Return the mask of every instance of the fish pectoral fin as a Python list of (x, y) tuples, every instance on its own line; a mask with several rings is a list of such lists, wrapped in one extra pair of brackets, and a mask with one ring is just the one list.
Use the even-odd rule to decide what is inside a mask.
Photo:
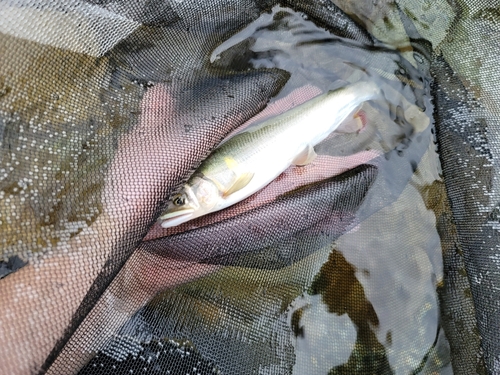
[(303, 166), (311, 163), (317, 156), (317, 155), (314, 150), (314, 148), (310, 145), (307, 146), (307, 147), (296, 156), (292, 162), (293, 165), (299, 166)]
[(224, 191), (222, 196), (225, 198), (226, 197), (240, 190), (246, 186), (247, 186), (254, 176), (254, 173), (248, 172), (249, 173), (244, 173), (239, 175), (234, 181), (232, 185), (225, 191)]

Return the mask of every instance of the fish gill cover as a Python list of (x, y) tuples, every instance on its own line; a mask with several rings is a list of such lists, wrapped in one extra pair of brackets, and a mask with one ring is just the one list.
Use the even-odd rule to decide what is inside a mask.
[[(497, 6), (486, 1), (460, 2), (406, 0), (366, 2), (337, 0), (161, 1), (6, 0), (0, 3), (0, 338), (0, 373), (10, 374), (192, 374), (447, 374), (500, 373), (499, 321), (498, 168), (498, 15)], [(220, 143), (242, 131), (256, 131), (279, 115), (329, 91), (359, 82), (375, 84), (382, 94), (363, 103), (333, 133), (310, 149), (308, 165), (289, 167), (259, 191), (229, 207), (167, 229), (158, 220), (168, 203)], [(302, 123), (304, 139), (317, 129), (307, 119)], [(273, 137), (277, 153), (287, 137)], [(264, 168), (274, 168), (272, 156)]]

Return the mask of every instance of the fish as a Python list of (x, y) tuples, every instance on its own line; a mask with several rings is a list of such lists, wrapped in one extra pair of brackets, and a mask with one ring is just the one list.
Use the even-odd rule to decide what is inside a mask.
[[(299, 246), (288, 246), (292, 251), (285, 262), (289, 265), (318, 249), (313, 243), (325, 245), (334, 240), (350, 228), (355, 221), (355, 214), (367, 195), (378, 174), (378, 167), (368, 164), (362, 164), (339, 175), (288, 192), (279, 196), (275, 200), (241, 213), (230, 219), (157, 239), (143, 242), (140, 249), (159, 256), (183, 261), (230, 265), (237, 263), (242, 254), (279, 251), (292, 240), (303, 237), (309, 237), (308, 248), (303, 249)], [(271, 257), (265, 257), (270, 261)]]
[(380, 99), (382, 93), (378, 85), (370, 81), (360, 81), (341, 88), (328, 91), (280, 115), (265, 121), (257, 126), (246, 129), (224, 142), (211, 153), (181, 188), (167, 203), (166, 208), (159, 218), (162, 228), (173, 227), (193, 219), (228, 207), (239, 202), (265, 187), (291, 165), (303, 166), (312, 162), (316, 156), (313, 147), (326, 138), (334, 131), (351, 115), (356, 116), (357, 110), (364, 101)]

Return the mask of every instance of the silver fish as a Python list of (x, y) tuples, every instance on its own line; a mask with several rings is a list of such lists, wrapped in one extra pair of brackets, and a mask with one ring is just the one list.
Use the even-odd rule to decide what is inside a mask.
[[(342, 174), (280, 196), (276, 200), (240, 214), (230, 220), (224, 220), (217, 223), (153, 240), (143, 242), (140, 249), (173, 259), (218, 264), (235, 265), (242, 254), (258, 253), (264, 251), (269, 254), (295, 238), (309, 237), (307, 249), (300, 249), (300, 245), (293, 248), (288, 259), (280, 258), (289, 265), (319, 248), (312, 244), (321, 244), (320, 248), (338, 238), (355, 221), (355, 214), (379, 172), (375, 166), (365, 164), (356, 167)], [(271, 261), (272, 257), (266, 257), (267, 265), (263, 268), (277, 266), (281, 260)]]
[(365, 101), (376, 99), (381, 96), (381, 91), (375, 83), (363, 81), (322, 94), (303, 104), (276, 117), (270, 119), (258, 126), (239, 133), (214, 150), (177, 194), (169, 201), (166, 209), (160, 217), (162, 227), (166, 228), (175, 226), (200, 216), (226, 208), (244, 199), (263, 188), (291, 165), (306, 165), (313, 161), (316, 155), (313, 147), (323, 140), (345, 120)]

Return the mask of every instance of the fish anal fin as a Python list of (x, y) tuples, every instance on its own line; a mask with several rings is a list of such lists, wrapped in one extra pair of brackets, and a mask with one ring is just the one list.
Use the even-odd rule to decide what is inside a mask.
[(314, 148), (310, 145), (307, 146), (307, 147), (296, 156), (292, 162), (293, 165), (299, 166), (303, 166), (309, 164), (315, 159), (317, 155), (314, 150)]
[(240, 190), (246, 186), (247, 186), (254, 176), (254, 173), (248, 172), (249, 173), (244, 173), (239, 175), (235, 180), (233, 184), (225, 191), (224, 191), (222, 196), (225, 198), (226, 197)]

